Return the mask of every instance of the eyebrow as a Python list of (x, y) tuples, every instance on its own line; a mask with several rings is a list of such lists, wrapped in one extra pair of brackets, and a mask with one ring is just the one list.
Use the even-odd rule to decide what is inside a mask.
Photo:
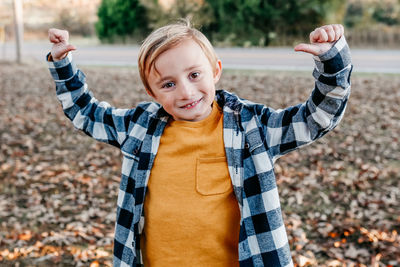
[(163, 77), (157, 80), (156, 83), (158, 85), (160, 85), (169, 80), (172, 80), (172, 76), (165, 76), (167, 77)]
[(189, 67), (184, 70), (184, 71), (188, 71), (194, 69), (199, 68), (202, 66), (200, 65), (195, 65), (190, 67)]

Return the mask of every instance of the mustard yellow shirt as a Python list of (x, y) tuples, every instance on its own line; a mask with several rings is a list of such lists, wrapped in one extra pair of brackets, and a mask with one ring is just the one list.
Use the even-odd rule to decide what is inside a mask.
[(160, 146), (151, 173), (148, 184), (148, 189), (144, 203), (145, 224), (141, 242), (145, 266), (238, 266), (238, 245), (240, 221), (240, 214), (229, 175), (223, 141), (223, 116), (218, 104), (214, 101), (212, 112), (206, 119), (198, 122), (170, 121), (165, 129), (160, 142)]

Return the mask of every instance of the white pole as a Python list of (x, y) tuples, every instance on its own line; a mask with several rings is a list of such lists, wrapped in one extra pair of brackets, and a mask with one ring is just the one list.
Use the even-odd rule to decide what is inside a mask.
[(17, 62), (21, 64), (21, 54), (23, 38), (23, 12), (21, 0), (14, 0), (14, 20), (15, 30), (16, 44)]
[(5, 27), (4, 25), (0, 25), (0, 46), (2, 47), (3, 55), (2, 53), (2, 58), (5, 59)]

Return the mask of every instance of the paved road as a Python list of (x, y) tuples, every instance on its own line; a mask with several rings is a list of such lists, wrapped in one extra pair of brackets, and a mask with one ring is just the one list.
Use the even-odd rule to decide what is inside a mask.
[[(303, 71), (313, 69), (313, 60), (308, 54), (295, 52), (290, 48), (218, 48), (216, 50), (223, 63), (223, 67), (227, 69), (286, 70)], [(82, 65), (102, 65), (125, 66), (136, 66), (137, 57), (139, 48), (135, 46), (80, 45), (74, 55), (76, 62)], [(355, 72), (400, 73), (400, 45), (398, 50), (352, 49), (352, 55)], [(31, 61), (33, 60), (43, 62), (44, 57), (50, 48), (50, 44), (46, 43), (25, 43), (23, 47), (23, 56), (25, 60)], [(15, 48), (13, 43), (7, 43), (0, 46), (0, 60), (15, 60)]]

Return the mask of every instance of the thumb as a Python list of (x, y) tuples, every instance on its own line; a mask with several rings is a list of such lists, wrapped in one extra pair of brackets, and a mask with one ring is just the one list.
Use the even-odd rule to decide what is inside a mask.
[(69, 44), (64, 46), (60, 42), (60, 45), (54, 45), (51, 51), (51, 54), (53, 58), (53, 60), (58, 61), (66, 57), (70, 51), (76, 50), (76, 47), (72, 45)]
[(73, 45), (70, 44), (66, 46), (65, 51), (66, 52), (68, 52), (76, 50), (76, 47)]
[(297, 45), (294, 48), (295, 51), (300, 51), (312, 54), (313, 55), (318, 55), (320, 52), (320, 47), (316, 46), (317, 45), (309, 44), (302, 43)]
[(71, 51), (77, 50), (76, 49), (76, 47), (72, 45), (69, 44), (65, 46), (60, 46), (60, 47), (55, 49), (55, 53), (54, 53), (53, 57), (58, 58), (63, 58)]

